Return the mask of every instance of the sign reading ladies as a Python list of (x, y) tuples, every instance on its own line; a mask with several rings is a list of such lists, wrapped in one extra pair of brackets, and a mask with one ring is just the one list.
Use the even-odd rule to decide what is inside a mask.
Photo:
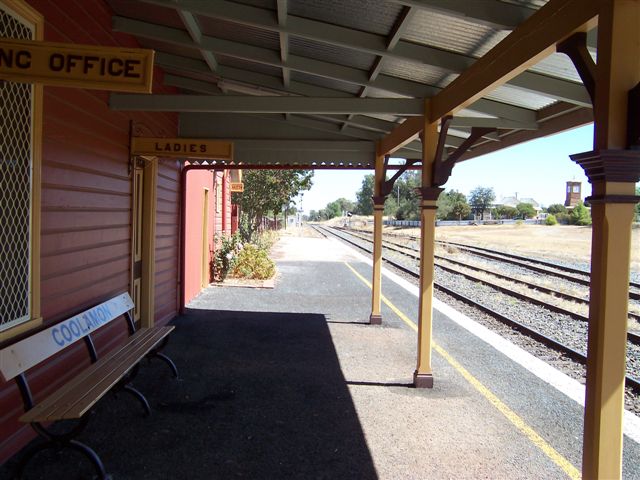
[(154, 50), (127, 48), (92, 46), (24, 40), (16, 40), (1, 38), (0, 43), (0, 79), (18, 82), (37, 83), (49, 85), (128, 92), (151, 93), (152, 86)]

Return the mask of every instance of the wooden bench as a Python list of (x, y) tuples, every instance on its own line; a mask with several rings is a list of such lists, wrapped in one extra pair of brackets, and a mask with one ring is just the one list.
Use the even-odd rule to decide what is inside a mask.
[[(176, 378), (178, 374), (177, 368), (170, 358), (160, 352), (174, 327), (170, 326), (136, 329), (130, 313), (134, 305), (128, 293), (124, 293), (73, 317), (0, 350), (0, 371), (6, 382), (14, 378), (22, 395), (26, 413), (19, 418), (21, 422), (30, 424), (45, 441), (34, 445), (26, 452), (17, 467), (18, 478), (22, 476), (24, 469), (31, 458), (42, 450), (50, 448), (71, 448), (87, 456), (102, 479), (108, 478), (101, 460), (94, 450), (75, 439), (85, 427), (89, 417), (86, 413), (111, 389), (119, 389), (132, 394), (140, 401), (147, 415), (151, 412), (149, 404), (143, 394), (129, 384), (138, 372), (139, 362), (146, 357), (155, 357), (167, 362)], [(25, 373), (31, 368), (79, 341), (84, 339), (91, 359), (91, 365), (36, 405), (33, 399)], [(94, 332), (123, 315), (130, 334), (126, 343), (99, 358), (91, 336)], [(76, 419), (80, 422), (69, 432), (62, 434), (52, 433), (42, 424), (67, 419)]]

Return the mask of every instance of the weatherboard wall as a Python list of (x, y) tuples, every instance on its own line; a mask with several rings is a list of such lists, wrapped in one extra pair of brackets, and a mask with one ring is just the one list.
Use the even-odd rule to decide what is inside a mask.
[(207, 228), (208, 252), (212, 251), (214, 247), (214, 226), (213, 215), (215, 211), (214, 174), (207, 170), (192, 170), (186, 173), (185, 216), (185, 277), (184, 294), (186, 305), (202, 290), (202, 252), (204, 221), (204, 192), (208, 190), (208, 210), (210, 217)]
[[(177, 114), (113, 112), (108, 108), (108, 92), (65, 88), (44, 87), (43, 159), (42, 168), (41, 300), (44, 325), (49, 326), (122, 292), (130, 290), (132, 183), (129, 164), (129, 135), (131, 122), (142, 126), (156, 137), (177, 136), (178, 120)], [(176, 315), (178, 308), (180, 165), (176, 160), (159, 159), (157, 201), (155, 292), (155, 324), (164, 324)], [(138, 47), (131, 36), (111, 32), (111, 11), (105, 2), (98, 0), (29, 0), (30, 4), (45, 17), (45, 41), (100, 45)], [(36, 401), (52, 391), (90, 363), (83, 343), (74, 348), (68, 348), (42, 365), (29, 370), (28, 376)], [(16, 420), (22, 412), (22, 403), (14, 381), (0, 381), (0, 462), (4, 462), (34, 436), (31, 429)], [(96, 336), (97, 351), (104, 353), (124, 340), (126, 333), (125, 322), (115, 321)], [(155, 70), (154, 93), (170, 92), (162, 85), (162, 72)]]

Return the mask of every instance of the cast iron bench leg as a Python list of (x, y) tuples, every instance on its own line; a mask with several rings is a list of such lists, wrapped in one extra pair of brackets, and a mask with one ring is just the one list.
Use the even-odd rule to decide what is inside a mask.
[(165, 354), (161, 352), (166, 346), (170, 337), (166, 336), (163, 340), (158, 347), (154, 348), (147, 356), (151, 358), (157, 358), (161, 360), (167, 364), (171, 369), (174, 376), (177, 380), (179, 377), (178, 370), (175, 364), (170, 357)]
[(49, 449), (59, 449), (69, 448), (79, 452), (89, 459), (97, 474), (97, 478), (101, 480), (110, 480), (111, 478), (107, 473), (101, 460), (97, 453), (87, 445), (72, 438), (82, 433), (88, 422), (88, 413), (80, 419), (80, 423), (69, 432), (62, 434), (54, 434), (50, 432), (39, 423), (32, 423), (31, 425), (38, 434), (40, 436), (44, 438), (44, 442), (32, 446), (25, 452), (23, 457), (17, 465), (17, 478), (22, 479), (26, 466), (33, 457), (42, 451)]

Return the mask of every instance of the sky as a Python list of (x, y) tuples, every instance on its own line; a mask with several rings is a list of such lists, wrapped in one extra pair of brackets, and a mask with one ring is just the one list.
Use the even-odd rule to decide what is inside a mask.
[[(566, 181), (582, 181), (582, 198), (591, 195), (591, 189), (583, 170), (569, 158), (570, 154), (582, 153), (593, 149), (593, 124), (561, 133), (524, 143), (460, 163), (455, 166), (449, 180), (445, 185), (446, 190), (455, 189), (468, 196), (469, 192), (478, 186), (494, 188), (497, 202), (507, 196), (530, 197), (545, 207), (554, 203), (564, 203), (565, 195)], [(346, 171), (317, 170), (314, 175), (312, 189), (304, 193), (301, 207), (307, 213), (311, 210), (319, 210), (325, 208), (328, 203), (342, 197), (355, 201), (355, 194), (360, 188), (364, 176), (374, 172), (368, 170)]]

